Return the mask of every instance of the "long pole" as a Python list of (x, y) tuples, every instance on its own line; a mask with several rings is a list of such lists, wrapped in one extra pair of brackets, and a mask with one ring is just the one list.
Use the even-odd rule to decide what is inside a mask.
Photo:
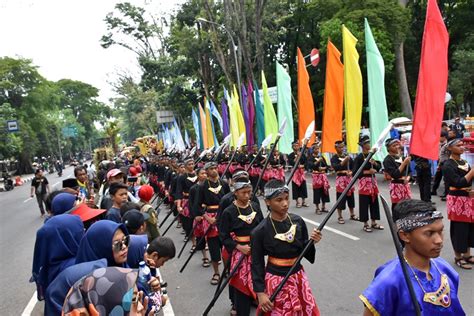
[(301, 160), (301, 159), (305, 153), (307, 147), (307, 143), (309, 140), (310, 139), (305, 139), (302, 147), (293, 167), (291, 171), (288, 179), (286, 183), (286, 185), (289, 185), (296, 171), (299, 167), (299, 163)]
[[(372, 150), (366, 158), (342, 193), (335, 203), (331, 208), (329, 212), (320, 224), (317, 229), (321, 232), (329, 219), (336, 210), (338, 205), (345, 197), (347, 193), (352, 187), (355, 183), (362, 172), (364, 168), (376, 152), (376, 150)], [(270, 297), (270, 301), (274, 301), (276, 297), (282, 289), (285, 284), (293, 273), (305, 255), (314, 245), (313, 241), (309, 240), (305, 247), (298, 257), (294, 264), (289, 270), (274, 292)]]
[(259, 177), (255, 186), (253, 189), (252, 196), (255, 196), (256, 191), (258, 190), (259, 184), (261, 181), (264, 173), (267, 167), (270, 160), (270, 158), (276, 147), (278, 143), (281, 136), (278, 134), (273, 144), (262, 169), (259, 175)]
[(395, 226), (390, 209), (387, 202), (383, 196), (380, 196), (385, 213), (389, 226), (392, 237), (396, 250), (397, 254), (403, 273), (409, 292), (416, 315), (419, 316), (421, 315), (420, 307), (414, 291), (413, 284), (411, 283), (406, 264), (403, 254), (402, 247), (399, 240), (396, 232), (395, 231)]
[(193, 256), (197, 251), (196, 248), (198, 248), (205, 239), (205, 238), (213, 226), (214, 225), (210, 225), (208, 229), (207, 229), (202, 237), (197, 241), (196, 246), (192, 251), (182, 267), (179, 272), (182, 273)]

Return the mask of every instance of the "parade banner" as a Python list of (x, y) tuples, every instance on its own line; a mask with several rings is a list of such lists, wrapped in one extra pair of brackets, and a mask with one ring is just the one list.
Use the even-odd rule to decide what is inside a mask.
[[(303, 141), (306, 129), (311, 122), (315, 120), (314, 104), (311, 92), (309, 81), (310, 79), (306, 67), (305, 60), (299, 48), (297, 48), (297, 79), (298, 93), (297, 91), (298, 99), (298, 138), (301, 143)], [(314, 133), (310, 139), (308, 143), (312, 144), (315, 139)]]
[[(239, 101), (239, 96), (235, 85), (234, 84), (233, 90), (233, 94), (232, 99), (234, 103), (232, 104), (235, 108), (238, 127), (238, 133), (237, 138), (238, 140), (239, 136), (243, 134), (246, 135), (246, 127), (244, 119)], [(246, 140), (244, 140), (244, 142), (240, 145), (246, 145)]]
[(193, 124), (195, 131), (196, 139), (196, 143), (199, 148), (200, 149), (204, 149), (204, 145), (202, 140), (201, 133), (200, 120), (193, 107), (192, 110), (192, 116)]
[(264, 111), (264, 115), (265, 137), (272, 135), (272, 142), (274, 142), (276, 137), (278, 133), (278, 124), (275, 112), (271, 101), (268, 92), (268, 88), (264, 73), (262, 70), (262, 83), (263, 97)]
[(288, 119), (287, 120), (288, 127), (285, 132), (282, 136), (279, 142), (279, 149), (281, 153), (288, 154), (292, 152), (292, 143), (294, 139), (294, 128), (292, 107), (291, 100), (291, 79), (289, 75), (283, 66), (276, 62), (277, 93), (278, 95), (277, 103), (278, 115), (278, 121), (280, 125), (284, 118)]
[(199, 116), (200, 120), (201, 134), (202, 139), (204, 148), (207, 149), (210, 147), (208, 143), (207, 129), (206, 118), (205, 112), (200, 104), (198, 104)]
[(258, 86), (256, 82), (254, 82), (254, 94), (253, 92), (255, 103), (256, 114), (257, 138), (258, 144), (260, 147), (262, 143), (265, 138), (265, 129), (264, 114), (264, 110), (263, 105), (258, 92)]
[(340, 59), (341, 55), (340, 51), (334, 46), (332, 42), (328, 40), (327, 51), (327, 60), (324, 99), (322, 135), (322, 147), (321, 152), (326, 153), (335, 153), (335, 142), (342, 139), (344, 85), (344, 67)]
[(248, 83), (247, 95), (248, 101), (247, 101), (249, 120), (247, 127), (247, 129), (249, 132), (249, 141), (247, 145), (249, 146), (253, 146), (254, 142), (255, 144), (254, 137), (254, 131), (255, 111), (253, 95), (253, 88), (251, 82)]
[(240, 86), (241, 92), (242, 104), (241, 109), (242, 107), (243, 116), (246, 129), (246, 141), (248, 145), (250, 142), (250, 129), (251, 129), (250, 125), (248, 109), (247, 102), (248, 104), (248, 98), (247, 91), (244, 84), (242, 84), (241, 88)]
[(448, 51), (449, 35), (438, 7), (436, 0), (428, 0), (425, 25), (422, 44), (420, 66), (417, 89), (414, 112), (414, 116), (410, 148), (410, 153), (427, 159), (438, 160), (439, 151), (439, 138), (443, 116), (448, 74)]
[[(367, 19), (365, 19), (365, 38), (367, 62), (367, 77), (369, 116), (370, 131), (371, 145), (373, 146), (378, 136), (388, 124), (388, 113), (386, 99), (384, 82), (385, 70), (384, 61), (376, 44), (374, 39)], [(374, 156), (376, 160), (383, 161), (383, 160), (387, 154), (386, 146), (382, 146), (380, 151), (377, 152)]]
[[(225, 132), (224, 131), (223, 122), (223, 120), (219, 112), (218, 111), (217, 107), (215, 105), (212, 100), (209, 100), (210, 106), (210, 111), (213, 117), (215, 117), (218, 122), (221, 133)], [(212, 118), (211, 119), (212, 121)]]

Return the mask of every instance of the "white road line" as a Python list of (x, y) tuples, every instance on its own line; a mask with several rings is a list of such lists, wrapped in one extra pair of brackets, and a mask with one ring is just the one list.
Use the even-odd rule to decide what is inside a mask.
[[(163, 315), (166, 316), (173, 316), (175, 315), (172, 307), (171, 301), (169, 295), (168, 296), (168, 300), (165, 306), (163, 306)], [(162, 280), (163, 280), (162, 276), (159, 269), (157, 269), (157, 275), (161, 281)]]
[[(356, 241), (360, 240), (360, 238), (333, 228), (326, 225), (325, 224), (324, 229), (325, 229), (332, 232), (347, 238), (352, 240)], [(304, 221), (313, 225), (317, 227), (320, 223), (313, 221), (304, 217), (302, 217)]]
[(33, 295), (25, 308), (22, 313), (21, 316), (30, 316), (37, 302), (37, 293), (36, 290), (33, 294)]
[(32, 197), (29, 198), (23, 201), (23, 203), (25, 203), (33, 199)]
[(60, 180), (58, 183), (57, 181), (54, 185), (53, 183), (53, 187), (55, 187), (62, 182)]

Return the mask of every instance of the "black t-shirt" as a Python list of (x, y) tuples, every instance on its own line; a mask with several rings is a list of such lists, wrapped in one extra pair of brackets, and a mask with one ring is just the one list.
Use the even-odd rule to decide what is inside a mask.
[(42, 195), (47, 194), (47, 192), (46, 188), (49, 183), (47, 179), (44, 177), (39, 178), (35, 177), (34, 177), (31, 184), (32, 187), (35, 187), (35, 193), (39, 195), (41, 194)]

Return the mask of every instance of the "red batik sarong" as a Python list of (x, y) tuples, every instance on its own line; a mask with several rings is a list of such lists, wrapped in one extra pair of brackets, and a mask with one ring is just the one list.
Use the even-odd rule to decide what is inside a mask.
[[(313, 295), (306, 275), (303, 269), (291, 275), (274, 301), (274, 307), (271, 312), (263, 313), (266, 316), (319, 316), (320, 314), (319, 310)], [(273, 293), (284, 277), (282, 276), (274, 275), (267, 272), (265, 278), (265, 292), (269, 296)]]
[[(341, 193), (343, 192), (350, 182), (352, 178), (352, 176), (337, 176), (336, 179), (336, 192)], [(351, 196), (354, 193), (355, 189), (353, 186), (349, 191), (348, 190), (347, 196)]]
[(261, 168), (257, 167), (252, 167), (254, 166), (250, 167), (249, 171), (247, 172), (249, 172), (249, 176), (252, 177), (259, 177), (261, 170)]
[[(253, 286), (251, 274), (251, 255), (245, 257), (239, 266), (237, 271), (231, 279), (229, 284), (246, 295), (256, 300), (256, 295), (253, 289)], [(231, 261), (231, 266), (229, 271), (233, 271), (237, 263), (241, 256), (244, 256), (244, 254), (236, 249), (233, 250)]]
[(301, 186), (303, 182), (307, 181), (306, 180), (305, 176), (305, 172), (304, 168), (300, 168), (298, 167), (295, 172), (294, 176), (292, 180), (297, 186)]
[(468, 196), (455, 196), (448, 194), (447, 197), (447, 205), (448, 219), (453, 221), (462, 222), (474, 223), (474, 199)]
[(273, 173), (274, 171), (273, 177), (281, 181), (285, 181), (285, 175), (283, 167), (279, 167), (277, 168), (273, 168)]
[[(216, 237), (219, 235), (218, 230), (216, 225), (210, 225), (208, 221), (207, 220), (203, 218), (200, 222), (195, 221), (194, 235), (197, 237), (202, 237), (209, 228), (211, 226), (211, 228), (208, 232), (206, 236), (207, 238), (211, 238)], [(217, 213), (204, 213), (208, 216), (214, 218), (217, 216)]]
[(391, 202), (394, 203), (399, 203), (399, 202), (404, 200), (411, 199), (412, 198), (410, 185), (407, 183), (408, 184), (399, 183), (395, 183), (391, 182), (389, 186), (390, 192)]
[(330, 186), (327, 176), (325, 173), (313, 173), (312, 176), (312, 183), (313, 189), (318, 189), (323, 188), (324, 190), (325, 195), (326, 195), (330, 194), (328, 193)]
[(226, 168), (227, 164), (228, 163), (222, 163), (218, 164), (218, 169), (217, 167), (219, 175), (222, 175), (224, 172)]
[(274, 174), (274, 172), (272, 168), (267, 168), (264, 172), (262, 178), (263, 180), (267, 182), (271, 179), (273, 178)]
[(187, 198), (183, 198), (181, 204), (182, 209), (183, 209), (181, 213), (183, 217), (190, 217), (189, 204), (189, 200)]
[(359, 184), (358, 191), (360, 195), (372, 196), (372, 201), (375, 201), (376, 198), (379, 193), (379, 191), (376, 178), (374, 177), (363, 177), (359, 179)]

